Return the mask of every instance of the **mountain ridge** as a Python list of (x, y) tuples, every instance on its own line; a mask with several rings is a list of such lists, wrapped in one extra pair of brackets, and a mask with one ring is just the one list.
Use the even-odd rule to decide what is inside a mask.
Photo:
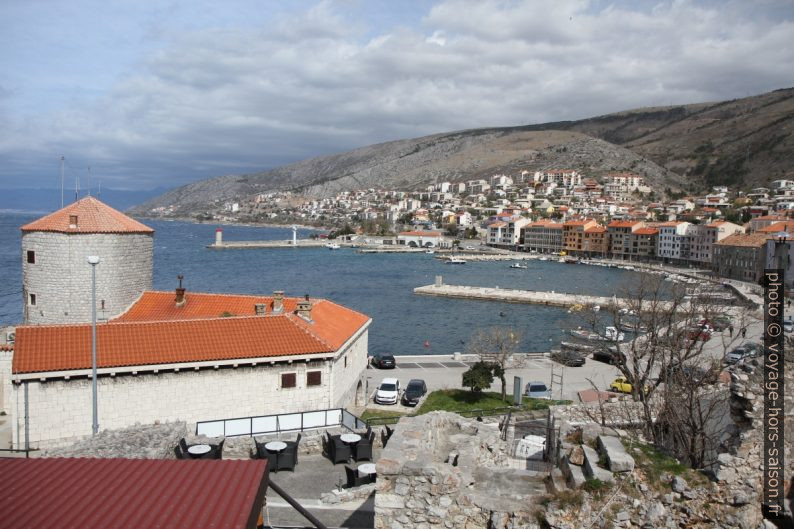
[(633, 109), (585, 119), (508, 127), (492, 127), (463, 130), (379, 143), (336, 154), (314, 157), (260, 173), (222, 176), (192, 183), (173, 190), (133, 208), (133, 214), (153, 215), (157, 208), (171, 207), (171, 214), (186, 214), (259, 193), (287, 191), (318, 198), (331, 196), (339, 192), (365, 188), (414, 190), (441, 181), (463, 181), (523, 170), (562, 168), (576, 169), (597, 178), (611, 171), (633, 171), (643, 175), (652, 187), (690, 190), (715, 185), (753, 185), (789, 175), (794, 143), (794, 87), (750, 97), (725, 101)]

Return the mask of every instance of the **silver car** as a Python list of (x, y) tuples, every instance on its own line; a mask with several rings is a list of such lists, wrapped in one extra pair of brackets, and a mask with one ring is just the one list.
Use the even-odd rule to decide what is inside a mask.
[(545, 383), (540, 381), (532, 381), (527, 384), (525, 390), (525, 395), (532, 398), (545, 399), (551, 399), (551, 390), (547, 387)]

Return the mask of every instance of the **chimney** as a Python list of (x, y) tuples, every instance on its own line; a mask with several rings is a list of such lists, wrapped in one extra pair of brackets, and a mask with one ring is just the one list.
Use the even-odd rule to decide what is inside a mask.
[(182, 283), (183, 277), (182, 275), (178, 275), (177, 277), (179, 281), (179, 285), (175, 291), (176, 296), (175, 299), (175, 303), (177, 307), (181, 307), (186, 303), (185, 296), (185, 288), (182, 287)]
[(284, 291), (274, 291), (273, 296), (273, 314), (279, 314), (283, 312), (283, 305)]
[(308, 321), (311, 321), (311, 314), (312, 304), (309, 300), (309, 296), (307, 293), (304, 300), (299, 301), (298, 300), (296, 314)]
[(254, 308), (255, 306), (255, 314), (258, 316), (262, 316), (266, 314), (266, 305), (263, 303), (255, 303)]

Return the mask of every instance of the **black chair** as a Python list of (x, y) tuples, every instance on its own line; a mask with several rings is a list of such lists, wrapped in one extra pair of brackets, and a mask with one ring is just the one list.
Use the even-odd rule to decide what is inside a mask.
[(267, 443), (261, 443), (255, 439), (256, 453), (256, 458), (263, 459), (268, 461), (267, 467), (268, 471), (277, 470), (276, 465), (277, 463), (276, 454), (272, 454), (266, 450), (265, 445)]
[(284, 441), (287, 446), (286, 451), (293, 451), (295, 455), (295, 465), (298, 461), (298, 452), (299, 446), (302, 436), (299, 432), (295, 441)]
[(331, 460), (334, 464), (347, 462), (352, 455), (350, 446), (349, 446), (342, 442), (340, 434), (335, 436), (330, 436)]
[(188, 446), (184, 437), (180, 439), (179, 444), (183, 453), (184, 454), (188, 454)]
[(288, 447), (278, 454), (277, 457), (276, 470), (289, 470), (294, 471), (295, 466), (297, 463), (297, 451), (296, 447), (292, 447), (288, 446)]
[(177, 444), (174, 449), (174, 451), (176, 458), (181, 460), (186, 459), (190, 458), (189, 457), (185, 452), (184, 453), (180, 444)]
[(347, 488), (351, 488), (366, 484), (371, 482), (369, 478), (365, 477), (359, 477), (357, 470), (353, 469), (346, 465), (345, 464), (345, 469), (347, 480)]
[(372, 461), (372, 451), (375, 435), (370, 431), (368, 435), (360, 440), (354, 447), (354, 457), (356, 461), (367, 460)]

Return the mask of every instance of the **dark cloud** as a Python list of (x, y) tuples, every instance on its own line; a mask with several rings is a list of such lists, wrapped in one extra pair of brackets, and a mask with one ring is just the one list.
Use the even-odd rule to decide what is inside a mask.
[[(431, 7), (419, 26), (396, 25), (376, 34), (326, 1), (299, 13), (281, 13), (264, 26), (190, 29), (171, 36), (168, 44), (146, 55), (134, 69), (117, 78), (111, 89), (58, 110), (31, 116), (15, 112), (0, 100), (0, 114), (7, 122), (0, 143), (0, 177), (6, 182), (23, 175), (44, 185), (54, 178), (60, 154), (65, 154), (75, 168), (90, 165), (108, 187), (155, 187), (230, 173), (255, 171), (310, 157), (388, 140), (466, 128), (575, 119), (629, 108), (736, 98), (790, 85), (794, 51), (789, 42), (794, 30), (790, 17), (768, 18), (763, 10), (749, 13), (744, 3), (721, 5), (680, 1), (661, 3), (651, 9), (637, 10), (627, 3), (603, 5), (582, 0), (489, 1), (467, 2), (452, 0)], [(769, 7), (778, 15), (781, 4), (772, 2)]]

